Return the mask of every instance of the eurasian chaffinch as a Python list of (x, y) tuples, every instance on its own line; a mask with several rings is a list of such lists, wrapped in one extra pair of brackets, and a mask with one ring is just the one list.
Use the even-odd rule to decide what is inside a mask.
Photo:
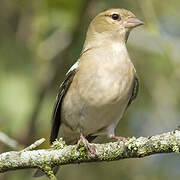
[(126, 42), (130, 32), (133, 28), (145, 23), (136, 18), (134, 14), (124, 9), (110, 9), (97, 15), (90, 24), (88, 29), (85, 42), (80, 56), (78, 60), (67, 73), (64, 81), (60, 87), (53, 115), (53, 119), (50, 140), (51, 144), (58, 136), (59, 131), (59, 137), (63, 137), (67, 144), (72, 144), (77, 143), (79, 136), (84, 143), (85, 137), (89, 140), (93, 139), (98, 135), (104, 134), (111, 138), (116, 137), (114, 134), (114, 130), (127, 108), (136, 97), (138, 90), (138, 80), (136, 75), (136, 71), (129, 56), (126, 46)]
[(87, 141), (92, 141), (96, 136), (104, 134), (111, 138), (115, 138), (119, 140), (125, 140), (121, 137), (115, 136), (114, 131), (119, 121), (127, 108), (136, 97), (138, 92), (138, 80), (136, 75), (136, 71), (132, 63), (127, 50), (126, 44), (130, 31), (134, 28), (145, 23), (136, 18), (134, 14), (127, 10), (123, 9), (110, 9), (97, 15), (90, 24), (88, 29), (85, 42), (80, 56), (78, 60), (67, 73), (64, 81), (61, 85), (59, 91), (53, 114), (50, 142), (52, 143), (58, 136), (63, 138), (67, 144), (75, 144), (80, 139), (91, 153), (93, 153), (92, 149)]

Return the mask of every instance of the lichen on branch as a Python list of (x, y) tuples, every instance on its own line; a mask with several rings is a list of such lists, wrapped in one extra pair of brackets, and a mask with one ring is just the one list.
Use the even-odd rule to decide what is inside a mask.
[(172, 152), (179, 153), (180, 147), (180, 131), (178, 130), (173, 131), (150, 137), (144, 137), (134, 138), (136, 137), (129, 138), (127, 142), (123, 143), (112, 142), (104, 144), (92, 144), (96, 147), (96, 151), (95, 155), (89, 155), (84, 147), (80, 147), (78, 150), (76, 145), (71, 145), (67, 146), (63, 140), (55, 141), (51, 148), (45, 149), (34, 150), (34, 148), (40, 145), (44, 140), (42, 139), (37, 141), (30, 146), (24, 150), (20, 151), (15, 151), (7, 152), (0, 154), (0, 173), (7, 172), (5, 171), (13, 170), (29, 168), (38, 168), (43, 170), (44, 167), (48, 167), (44, 170), (48, 175), (47, 169), (51, 172), (53, 167), (59, 165), (63, 165), (70, 164), (87, 162), (108, 161), (118, 160), (128, 158), (140, 158), (154, 154), (161, 153), (170, 153)]

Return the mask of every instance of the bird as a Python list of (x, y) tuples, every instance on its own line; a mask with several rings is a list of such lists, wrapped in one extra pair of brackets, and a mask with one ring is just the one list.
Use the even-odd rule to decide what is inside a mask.
[(138, 77), (134, 66), (130, 58), (126, 45), (130, 31), (134, 28), (144, 24), (144, 22), (138, 19), (131, 11), (118, 8), (113, 8), (99, 13), (91, 22), (88, 28), (84, 44), (80, 55), (76, 63), (68, 71), (64, 80), (60, 85), (52, 117), (52, 124), (50, 138), (50, 143), (53, 143), (58, 137), (62, 137), (66, 144), (80, 144), (81, 141), (90, 153), (94, 153), (94, 149), (88, 144), (98, 136), (105, 135), (110, 138), (114, 138), (120, 141), (124, 141), (124, 138), (120, 136), (115, 136), (114, 130), (125, 112), (132, 102), (137, 97), (139, 86)]

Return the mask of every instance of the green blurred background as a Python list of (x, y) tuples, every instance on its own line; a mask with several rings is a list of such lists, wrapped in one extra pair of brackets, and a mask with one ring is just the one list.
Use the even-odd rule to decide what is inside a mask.
[[(149, 136), (175, 129), (179, 125), (180, 93), (180, 55), (179, 51), (180, 45), (180, 0), (138, 0), (33, 0), (29, 1), (21, 0), (0, 0), (0, 131), (5, 133), (23, 146), (27, 146), (32, 142), (42, 137), (48, 139), (51, 125), (50, 123), (51, 115), (58, 87), (63, 79), (66, 72), (79, 56), (85, 36), (85, 32), (90, 21), (97, 13), (106, 9), (116, 7), (129, 9), (145, 22), (145, 25), (132, 31), (127, 44), (129, 52), (137, 71), (140, 81), (140, 89), (138, 97), (125, 114), (117, 129), (117, 134), (123, 136)], [(121, 160), (116, 162), (102, 163), (91, 163), (76, 165), (63, 166), (58, 173), (58, 179), (69, 180), (67, 179), (79, 180), (83, 179), (88, 180), (108, 179), (137, 180), (178, 180), (180, 177), (180, 166), (179, 155), (171, 154), (157, 155), (141, 159), (135, 159)], [(21, 179), (32, 180), (33, 170), (18, 170), (5, 173), (0, 175), (0, 179), (5, 180), (17, 180)], [(3, 143), (0, 142), (0, 153), (13, 150)], [(49, 148), (48, 140), (42, 146), (42, 148)], [(43, 177), (39, 179), (47, 179)]]

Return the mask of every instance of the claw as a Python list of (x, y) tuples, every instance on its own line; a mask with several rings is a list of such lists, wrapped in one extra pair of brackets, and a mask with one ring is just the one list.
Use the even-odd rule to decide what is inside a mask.
[(95, 146), (89, 144), (88, 140), (81, 134), (80, 133), (80, 138), (77, 144), (77, 147), (78, 149), (81, 145), (82, 142), (84, 146), (87, 150), (88, 152), (88, 155), (95, 155), (96, 154), (96, 150)]
[(128, 138), (127, 138), (120, 136), (111, 136), (111, 138), (116, 139), (118, 144), (120, 144), (122, 141), (124, 143), (128, 141)]

